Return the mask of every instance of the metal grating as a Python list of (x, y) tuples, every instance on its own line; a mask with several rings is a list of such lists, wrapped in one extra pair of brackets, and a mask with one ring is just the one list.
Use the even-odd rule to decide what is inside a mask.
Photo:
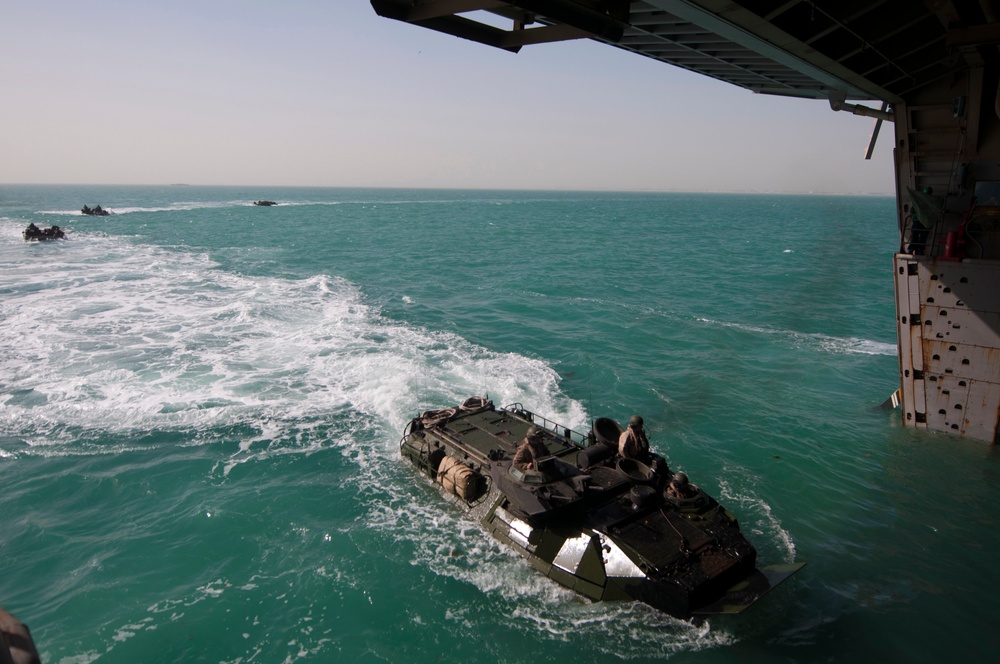
[[(569, 39), (588, 38), (760, 93), (812, 98), (902, 101), (921, 87), (968, 68), (984, 58), (995, 58), (1000, 29), (989, 21), (978, 0), (929, 1), (901, 0), (604, 0), (370, 0), (374, 8), (381, 15), (515, 52), (530, 44)], [(474, 19), (485, 11), (510, 23), (507, 29)]]

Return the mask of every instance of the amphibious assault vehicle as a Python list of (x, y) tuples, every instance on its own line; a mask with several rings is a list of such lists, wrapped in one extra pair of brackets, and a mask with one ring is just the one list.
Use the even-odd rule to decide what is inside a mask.
[(66, 239), (65, 232), (58, 226), (52, 226), (48, 228), (41, 228), (37, 226), (32, 222), (23, 232), (23, 237), (25, 241), (42, 241), (58, 239)]
[[(687, 498), (675, 498), (666, 490), (673, 475), (664, 459), (654, 454), (645, 462), (619, 457), (616, 443), (623, 428), (613, 420), (600, 417), (586, 435), (556, 424), (515, 404), (498, 409), (487, 398), (473, 397), (456, 407), (425, 412), (408, 424), (400, 444), (402, 455), (437, 483), (443, 494), (481, 523), (496, 539), (515, 550), (545, 575), (593, 600), (638, 600), (679, 618), (740, 612), (805, 565), (801, 562), (757, 568), (756, 550), (742, 534), (735, 516), (695, 485)], [(531, 427), (538, 428), (549, 455), (538, 460), (535, 467), (524, 469), (513, 466), (513, 455)]]

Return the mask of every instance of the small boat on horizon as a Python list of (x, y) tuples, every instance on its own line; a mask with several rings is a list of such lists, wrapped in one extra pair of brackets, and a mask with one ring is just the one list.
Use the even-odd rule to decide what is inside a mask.
[(256, 206), (274, 206), (278, 204), (274, 201), (264, 200), (259, 200), (252, 203)]

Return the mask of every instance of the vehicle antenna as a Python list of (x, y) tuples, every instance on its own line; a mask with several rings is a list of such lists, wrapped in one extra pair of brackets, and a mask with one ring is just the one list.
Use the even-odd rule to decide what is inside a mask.
[[(592, 412), (593, 406), (592, 385), (591, 381), (592, 365), (588, 358), (587, 369), (587, 384), (589, 405), (588, 410)], [(594, 421), (593, 413), (591, 412), (590, 422), (591, 426), (591, 431), (593, 431)]]

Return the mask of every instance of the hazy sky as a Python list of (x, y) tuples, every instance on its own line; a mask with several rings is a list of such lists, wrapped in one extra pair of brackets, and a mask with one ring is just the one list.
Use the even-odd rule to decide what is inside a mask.
[(378, 17), (366, 0), (295, 0), (286, 3), (224, 0), (142, 2), (99, 0), (0, 0), (0, 91), (0, 183), (193, 184), (623, 190), (893, 193), (891, 126), (884, 126), (874, 160), (862, 159), (873, 120), (831, 111), (827, 103), (759, 95), (595, 42), (579, 41), (527, 47), (514, 54)]

